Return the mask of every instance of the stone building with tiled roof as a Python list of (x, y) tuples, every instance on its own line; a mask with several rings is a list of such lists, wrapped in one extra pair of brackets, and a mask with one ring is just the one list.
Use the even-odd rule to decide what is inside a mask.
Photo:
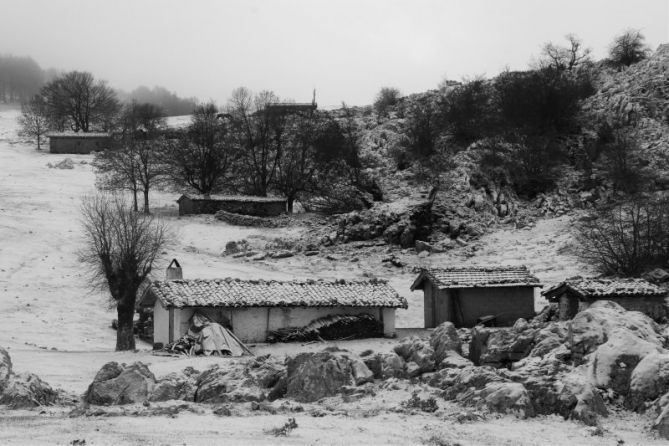
[(92, 152), (114, 149), (116, 146), (110, 133), (79, 132), (54, 132), (47, 134), (49, 141), (49, 150), (51, 153), (74, 154), (88, 154)]
[(640, 311), (657, 320), (661, 319), (667, 315), (667, 308), (666, 301), (667, 293), (659, 287), (643, 279), (615, 279), (574, 277), (566, 280), (546, 290), (542, 293), (548, 301), (559, 305), (559, 315), (561, 320), (572, 319), (578, 312), (588, 308), (595, 300), (610, 300), (619, 304), (629, 311)]
[(183, 194), (177, 201), (179, 208), (179, 216), (194, 214), (214, 214), (219, 211), (224, 211), (235, 214), (248, 215), (262, 217), (268, 217), (277, 216), (286, 212), (287, 202), (286, 198), (270, 197), (246, 196)]
[(167, 343), (177, 339), (187, 332), (191, 316), (197, 311), (230, 328), (243, 342), (265, 342), (268, 332), (282, 328), (304, 326), (316, 319), (333, 314), (370, 314), (383, 323), (385, 336), (395, 336), (395, 309), (407, 307), (407, 301), (396, 292), (387, 282), (379, 280), (355, 281), (291, 281), (220, 279), (209, 280), (177, 278), (173, 280), (152, 281), (140, 299), (140, 306), (153, 308), (154, 332), (154, 343)]
[(532, 275), (525, 266), (516, 267), (499, 266), (495, 267), (456, 267), (423, 269), (411, 286), (412, 291), (419, 289), (424, 291), (424, 319), (426, 328), (435, 327), (444, 321), (451, 321), (458, 327), (471, 327), (483, 321), (502, 326), (511, 325), (519, 318), (529, 318), (534, 316), (535, 288), (541, 287), (539, 279)]

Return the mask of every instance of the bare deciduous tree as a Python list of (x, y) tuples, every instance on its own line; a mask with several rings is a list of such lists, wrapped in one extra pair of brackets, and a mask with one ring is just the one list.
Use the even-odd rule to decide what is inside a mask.
[(37, 142), (37, 150), (41, 150), (41, 145), (42, 139), (49, 130), (49, 121), (47, 107), (42, 97), (36, 95), (27, 102), (23, 103), (21, 109), (21, 114), (17, 120), (21, 128), (19, 134), (23, 136), (35, 138)]
[(41, 95), (45, 98), (52, 121), (61, 124), (59, 130), (64, 130), (65, 125), (69, 126), (70, 130), (87, 132), (95, 130), (109, 131), (114, 124), (114, 120), (120, 109), (120, 105), (113, 90), (103, 81), (95, 80), (91, 73), (85, 72), (72, 71), (56, 78), (44, 86), (41, 91)]
[(162, 112), (158, 107), (150, 104), (138, 104), (134, 102), (125, 107), (121, 120), (122, 127), (121, 136), (122, 148), (118, 150), (109, 150), (96, 154), (93, 164), (96, 172), (96, 184), (99, 189), (115, 191), (122, 190), (128, 190), (133, 193), (134, 203), (134, 211), (138, 210), (137, 196), (139, 191), (143, 191), (144, 201), (144, 213), (150, 213), (149, 201), (149, 191), (164, 181), (165, 171), (163, 163), (163, 155), (168, 144), (160, 135), (165, 124)]
[(266, 196), (270, 186), (274, 182), (279, 160), (282, 155), (286, 135), (285, 130), (286, 116), (280, 113), (273, 113), (267, 105), (278, 102), (278, 98), (270, 91), (262, 91), (254, 96), (248, 89), (242, 87), (234, 90), (228, 105), (229, 127), (231, 134), (231, 139), (240, 152), (246, 184), (244, 188), (253, 195)]
[(212, 103), (198, 105), (194, 110), (192, 120), (185, 135), (179, 140), (168, 145), (165, 154), (165, 164), (170, 167), (167, 171), (172, 183), (178, 187), (189, 187), (201, 194), (208, 194), (228, 185), (227, 178), (237, 157), (237, 149), (229, 140), (226, 127), (219, 118), (216, 106)]
[(615, 65), (622, 66), (628, 66), (638, 62), (646, 58), (651, 50), (645, 44), (645, 38), (639, 30), (630, 29), (615, 37), (609, 49), (609, 55), (610, 59)]
[(599, 210), (597, 218), (580, 224), (578, 238), (578, 254), (585, 260), (597, 266), (602, 273), (633, 276), (652, 266), (665, 264), (669, 258), (669, 204), (666, 200), (638, 197), (633, 201)]
[(548, 66), (560, 71), (570, 71), (590, 60), (591, 48), (583, 48), (582, 40), (572, 33), (565, 36), (569, 44), (568, 48), (550, 42), (546, 43), (542, 49), (542, 59), (540, 63), (544, 66)]
[(83, 198), (81, 210), (85, 244), (79, 253), (80, 260), (90, 267), (93, 278), (93, 284), (108, 290), (111, 298), (116, 305), (118, 318), (116, 350), (135, 350), (135, 343), (133, 329), (133, 320), (137, 294), (141, 284), (148, 276), (159, 256), (170, 243), (167, 227), (164, 223), (155, 221), (151, 216), (134, 212), (119, 195), (98, 195)]

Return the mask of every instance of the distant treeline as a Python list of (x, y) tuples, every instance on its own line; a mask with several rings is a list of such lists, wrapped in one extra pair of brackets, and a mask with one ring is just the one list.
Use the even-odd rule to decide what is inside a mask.
[(145, 86), (141, 86), (129, 93), (121, 91), (116, 91), (120, 101), (129, 103), (133, 101), (140, 103), (149, 103), (157, 106), (161, 108), (166, 116), (173, 116), (188, 115), (192, 113), (197, 103), (196, 98), (181, 98), (174, 93), (169, 91), (165, 87), (156, 86), (151, 89)]
[[(19, 57), (11, 55), (0, 55), (0, 103), (21, 103), (26, 102), (39, 92), (42, 87), (59, 74), (57, 70), (51, 69), (44, 70), (30, 57)], [(194, 98), (181, 98), (163, 87), (157, 86), (152, 89), (144, 86), (140, 86), (131, 92), (117, 92), (119, 99), (123, 102), (130, 102), (134, 100), (141, 103), (149, 103), (160, 106), (166, 116), (174, 116), (191, 114), (197, 102)]]
[(18, 103), (27, 100), (37, 93), (45, 82), (46, 74), (38, 64), (31, 57), (17, 57), (9, 55), (0, 55), (0, 102), (7, 103)]

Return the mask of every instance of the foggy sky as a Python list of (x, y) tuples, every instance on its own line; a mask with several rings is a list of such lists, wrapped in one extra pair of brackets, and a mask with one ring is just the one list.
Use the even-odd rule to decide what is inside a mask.
[(272, 90), (281, 97), (310, 102), (313, 88), (317, 89), (317, 101), (323, 106), (335, 106), (344, 101), (351, 105), (370, 104), (381, 86), (395, 86), (406, 94), (433, 89), (445, 77), (461, 81), (462, 76), (495, 75), (505, 68), (524, 70), (545, 41), (563, 42), (564, 34), (577, 33), (598, 59), (604, 57), (611, 38), (628, 27), (641, 29), (652, 49), (669, 40), (669, 0), (558, 0), (550, 1), (528, 0), (397, 1), (383, 0), (188, 0), (0, 0), (0, 53), (32, 57), (44, 68), (91, 71), (96, 77), (107, 80), (113, 87), (130, 90), (140, 85), (161, 85), (180, 95), (224, 103), (235, 86)]

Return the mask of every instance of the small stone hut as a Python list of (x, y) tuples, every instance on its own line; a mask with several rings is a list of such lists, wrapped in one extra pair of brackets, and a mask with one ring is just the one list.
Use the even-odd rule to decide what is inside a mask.
[(567, 320), (572, 318), (579, 312), (587, 308), (594, 302), (598, 300), (609, 300), (617, 303), (629, 311), (640, 311), (657, 320), (666, 316), (666, 302), (667, 292), (643, 279), (614, 279), (574, 277), (566, 280), (546, 290), (542, 294), (549, 302), (559, 304), (559, 320)]
[(49, 149), (51, 153), (69, 154), (89, 154), (95, 151), (109, 150), (114, 148), (114, 144), (112, 136), (108, 133), (94, 133), (90, 132), (86, 133), (82, 132), (77, 133), (71, 132), (64, 132), (60, 133), (49, 133)]
[(194, 214), (214, 214), (219, 211), (225, 211), (230, 213), (263, 217), (268, 217), (277, 216), (286, 212), (287, 201), (285, 198), (269, 197), (247, 196), (207, 195), (184, 194), (176, 201), (179, 205), (179, 216)]
[(383, 280), (355, 281), (294, 281), (246, 280), (226, 278), (209, 280), (195, 279), (179, 279), (151, 282), (140, 299), (140, 307), (153, 307), (153, 329), (154, 343), (166, 344), (179, 338), (188, 331), (191, 316), (197, 311), (230, 328), (232, 332), (244, 342), (266, 342), (268, 332), (282, 328), (304, 326), (316, 319), (335, 314), (370, 314), (383, 324), (385, 336), (391, 337), (395, 335), (395, 312), (397, 308), (407, 308), (407, 301)]
[(540, 287), (539, 279), (532, 275), (524, 265), (519, 267), (456, 267), (423, 269), (411, 286), (411, 290), (422, 289), (424, 293), (424, 319), (426, 328), (433, 328), (446, 321), (451, 321), (458, 327), (473, 327), (484, 319), (498, 326), (510, 326), (519, 318), (530, 318), (535, 315), (534, 302), (535, 288)]

